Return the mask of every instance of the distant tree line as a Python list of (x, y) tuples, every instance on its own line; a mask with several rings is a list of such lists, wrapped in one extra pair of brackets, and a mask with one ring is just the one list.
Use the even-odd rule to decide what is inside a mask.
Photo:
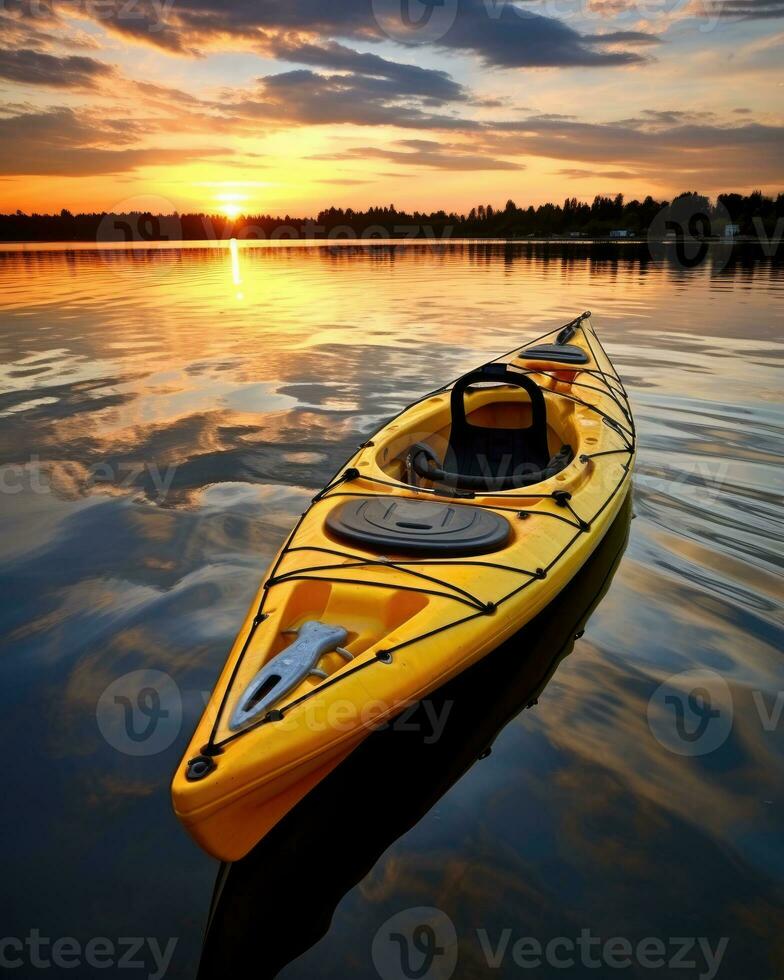
[(550, 203), (524, 207), (509, 199), (503, 209), (482, 203), (465, 214), (442, 211), (408, 213), (391, 206), (358, 210), (329, 207), (314, 218), (264, 215), (241, 215), (236, 218), (204, 213), (157, 215), (142, 212), (73, 214), (65, 208), (57, 215), (18, 212), (0, 215), (0, 241), (150, 242), (165, 240), (190, 240), (339, 238), (445, 238), (608, 237), (621, 232), (638, 238), (650, 232), (679, 234), (681, 228), (694, 235), (772, 236), (781, 237), (784, 226), (784, 193), (773, 198), (757, 190), (748, 195), (733, 193), (720, 194), (715, 202), (696, 192), (686, 192), (667, 202), (648, 197), (626, 201), (623, 195), (595, 197), (590, 204), (571, 196), (560, 205)]

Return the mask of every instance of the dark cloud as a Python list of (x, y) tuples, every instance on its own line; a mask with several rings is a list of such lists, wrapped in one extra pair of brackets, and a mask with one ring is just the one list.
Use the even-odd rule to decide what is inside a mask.
[[(136, 0), (131, 5), (123, 0), (104, 0), (98, 5), (85, 5), (84, 12), (108, 28), (138, 41), (183, 53), (196, 53), (198, 48), (232, 35), (262, 49), (276, 46), (281, 36), (296, 35), (295, 45), (302, 44), (301, 34), (309, 35), (308, 44), (330, 37), (375, 42), (391, 37), (422, 51), (417, 31), (406, 33), (399, 3), (373, 2), (369, 0), (263, 0), (231, 0), (222, 3), (217, 0)], [(532, 12), (513, 2), (477, 0), (455, 0), (456, 6), (435, 3), (429, 8), (443, 18), (443, 28), (433, 33), (428, 42), (443, 49), (476, 54), (488, 65), (508, 68), (554, 66), (620, 66), (639, 63), (645, 59), (633, 51), (603, 49), (607, 43), (652, 43), (642, 32), (620, 32), (615, 35), (583, 35), (556, 18)], [(729, 0), (741, 4), (753, 0)]]
[(143, 166), (170, 164), (227, 154), (227, 150), (187, 148), (175, 149), (138, 148), (134, 145), (143, 133), (141, 125), (124, 119), (115, 123), (86, 114), (80, 114), (68, 108), (60, 107), (38, 112), (27, 112), (0, 119), (0, 175), (93, 176), (126, 172)]
[[(646, 178), (659, 181), (665, 174), (669, 180), (680, 176), (694, 185), (703, 179), (735, 182), (745, 187), (751, 182), (772, 183), (780, 181), (782, 175), (781, 160), (784, 153), (784, 127), (749, 122), (739, 125), (677, 122), (673, 125), (662, 125), (661, 120), (652, 120), (649, 115), (614, 123), (596, 124), (539, 117), (520, 121), (496, 123), (478, 143), (487, 153), (545, 157), (588, 165), (630, 167)], [(754, 168), (749, 169), (749, 159), (754, 161)]]
[(275, 57), (282, 60), (365, 76), (385, 79), (394, 84), (386, 86), (387, 91), (391, 91), (400, 96), (417, 96), (426, 98), (434, 104), (455, 101), (465, 101), (468, 97), (466, 90), (445, 72), (392, 61), (372, 53), (362, 53), (333, 41), (328, 41), (322, 44), (292, 42), (286, 39), (277, 39), (270, 48)]
[[(66, 20), (75, 8), (80, 15), (91, 19), (102, 27), (127, 39), (183, 55), (199, 56), (198, 41), (217, 40), (223, 35), (234, 33), (230, 28), (231, 15), (225, 16), (225, 28), (221, 29), (220, 8), (217, 3), (215, 11), (210, 13), (205, 10), (200, 16), (194, 7), (184, 19), (178, 15), (179, 0), (83, 0), (40, 0), (34, 6), (24, 0), (16, 0), (17, 4), (22, 6), (31, 20), (35, 20), (41, 10), (44, 18), (51, 17), (61, 30), (71, 29)], [(201, 20), (204, 26), (198, 26), (196, 20)]]
[[(782, 171), (780, 162), (784, 148), (784, 127), (750, 123), (729, 125), (713, 121), (710, 113), (695, 114), (673, 110), (648, 110), (638, 117), (604, 124), (580, 122), (564, 114), (544, 114), (520, 119), (474, 124), (474, 130), (455, 133), (448, 142), (425, 139), (400, 140), (389, 146), (361, 146), (313, 158), (324, 160), (382, 160), (409, 170), (422, 167), (454, 171), (523, 169), (528, 157), (548, 158), (573, 164), (558, 171), (558, 175), (574, 179), (585, 177), (604, 177), (613, 180), (640, 178), (659, 184), (663, 176), (684, 181), (684, 186), (703, 181), (726, 185), (727, 181), (747, 186), (750, 180), (772, 185), (781, 180)], [(749, 173), (748, 159), (756, 160), (753, 174)]]
[(718, 0), (710, 4), (710, 14), (724, 18), (751, 20), (761, 20), (776, 19), (784, 17), (784, 0)]
[(584, 35), (583, 39), (589, 42), (599, 44), (614, 43), (612, 44), (620, 43), (646, 45), (661, 44), (661, 39), (659, 36), (645, 32), (625, 30), (598, 34)]
[[(218, 99), (200, 99), (178, 89), (153, 83), (137, 82), (133, 84), (151, 115), (149, 126), (161, 132), (174, 125), (181, 131), (220, 131), (251, 136), (260, 135), (262, 125), (268, 128), (314, 125), (347, 124), (366, 126), (385, 125), (412, 129), (471, 130), (480, 127), (477, 122), (434, 110), (441, 105), (441, 97), (403, 93), (397, 79), (353, 73), (323, 74), (307, 69), (296, 69), (260, 78), (251, 88), (223, 89)], [(427, 77), (417, 77), (409, 88), (425, 92), (429, 84)], [(407, 68), (412, 66), (395, 66), (384, 70), (391, 74), (398, 68)], [(462, 99), (462, 88), (457, 89)]]
[(114, 67), (89, 57), (79, 56), (57, 56), (29, 49), (7, 50), (0, 51), (0, 78), (20, 84), (39, 85), (60, 88), (91, 88), (100, 82), (105, 81), (114, 74)]
[(715, 113), (709, 110), (698, 110), (652, 109), (648, 108), (641, 111), (642, 120), (633, 118), (625, 122), (632, 127), (643, 125), (656, 124), (668, 126), (690, 123), (706, 122), (716, 119)]
[(284, 125), (312, 125), (338, 123), (361, 125), (385, 125), (421, 129), (474, 129), (478, 124), (451, 115), (430, 112), (428, 99), (413, 99), (401, 94), (396, 79), (353, 74), (324, 75), (307, 69), (298, 69), (260, 78), (258, 89), (246, 97), (226, 104), (223, 111), (229, 117), (251, 119)]
[(480, 55), (487, 65), (508, 68), (530, 67), (619, 66), (642, 63), (645, 59), (637, 53), (629, 51), (603, 51), (600, 47), (608, 41), (608, 36), (602, 36), (597, 51), (597, 35), (584, 36), (557, 19), (536, 14), (510, 3), (504, 4), (497, 16), (491, 16), (489, 7), (481, 0), (465, 0), (460, 4), (454, 24), (437, 43), (439, 47), (459, 50)]
[(135, 89), (144, 97), (145, 105), (159, 113), (165, 110), (184, 128), (211, 126), (221, 129), (233, 126), (251, 135), (258, 130), (259, 121), (276, 126), (346, 123), (361, 125), (386, 125), (420, 129), (472, 129), (477, 124), (442, 111), (446, 103), (468, 103), (470, 94), (445, 72), (391, 61), (374, 54), (364, 54), (334, 42), (321, 45), (285, 42), (277, 45), (274, 52), (285, 60), (315, 65), (335, 70), (327, 74), (303, 67), (258, 78), (252, 88), (224, 89), (219, 100), (199, 99), (177, 88), (146, 82), (134, 82)]

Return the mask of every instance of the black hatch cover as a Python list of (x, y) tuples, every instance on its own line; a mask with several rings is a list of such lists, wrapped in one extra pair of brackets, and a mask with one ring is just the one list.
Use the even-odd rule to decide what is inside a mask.
[(327, 527), (336, 537), (383, 552), (459, 556), (485, 553), (502, 548), (509, 536), (510, 526), (506, 519), (496, 513), (471, 505), (458, 505), (389, 496), (359, 497), (347, 501), (330, 512), (326, 520)]
[(544, 360), (556, 362), (575, 364), (584, 364), (589, 362), (590, 358), (583, 349), (576, 345), (566, 344), (543, 344), (523, 350), (517, 355), (520, 359), (529, 360)]

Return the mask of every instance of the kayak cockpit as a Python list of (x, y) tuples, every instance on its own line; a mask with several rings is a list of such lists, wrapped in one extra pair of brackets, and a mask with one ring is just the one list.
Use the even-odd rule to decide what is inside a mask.
[(379, 462), (385, 473), (408, 485), (466, 491), (477, 494), (502, 492), (532, 486), (553, 477), (570, 464), (574, 458), (577, 439), (573, 417), (573, 402), (554, 398), (563, 382), (548, 375), (539, 375), (545, 388), (530, 375), (503, 363), (494, 362), (461, 377), (449, 391), (432, 399), (432, 411), (419, 420), (419, 425), (395, 434)]

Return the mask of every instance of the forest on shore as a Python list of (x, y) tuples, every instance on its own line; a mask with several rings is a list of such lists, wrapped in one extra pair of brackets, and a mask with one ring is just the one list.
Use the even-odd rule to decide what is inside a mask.
[(64, 208), (59, 214), (27, 214), (19, 210), (12, 214), (0, 214), (0, 242), (137, 242), (248, 239), (461, 238), (650, 237), (781, 237), (784, 229), (784, 193), (773, 198), (757, 191), (750, 194), (722, 193), (714, 201), (696, 192), (684, 192), (669, 202), (651, 198), (625, 201), (624, 196), (596, 196), (590, 204), (571, 196), (562, 203), (523, 207), (510, 200), (502, 208), (482, 203), (465, 214), (442, 211), (398, 211), (394, 205), (359, 210), (328, 207), (314, 217), (273, 216), (269, 214), (229, 216), (204, 213), (99, 212), (74, 214)]

